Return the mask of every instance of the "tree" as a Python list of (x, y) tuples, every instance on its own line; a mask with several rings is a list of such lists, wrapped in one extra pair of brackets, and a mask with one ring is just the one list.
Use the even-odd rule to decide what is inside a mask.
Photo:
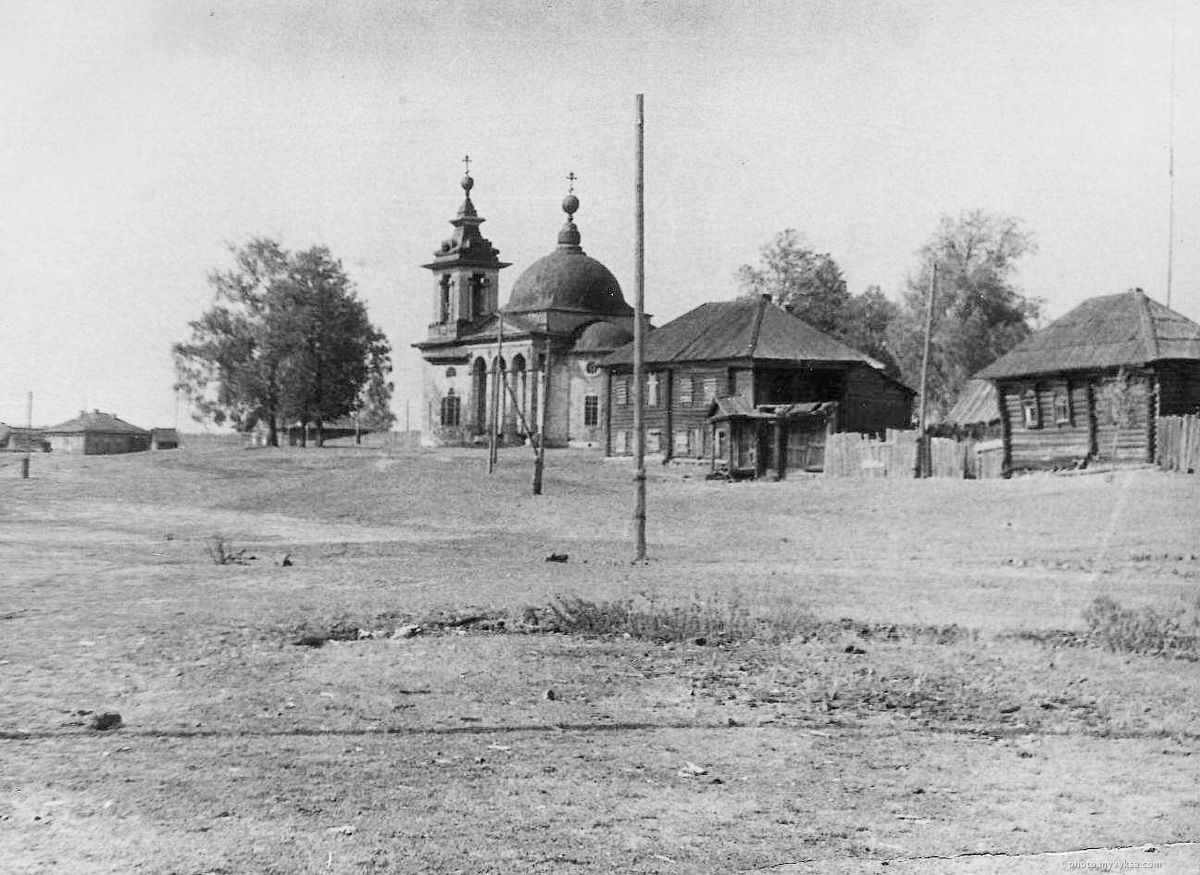
[(789, 228), (779, 233), (761, 251), (761, 267), (743, 265), (736, 274), (742, 293), (752, 295), (769, 295), (774, 302), (790, 310), (797, 317), (876, 360), (890, 376), (899, 377), (901, 370), (889, 347), (888, 328), (899, 308), (882, 293), (878, 286), (872, 286), (860, 295), (853, 296), (849, 293), (840, 268), (830, 254), (813, 251), (799, 232)]
[(816, 252), (809, 247), (803, 235), (788, 227), (761, 249), (761, 266), (757, 268), (745, 264), (737, 270), (736, 276), (744, 294), (769, 296), (780, 306), (791, 307), (794, 315), (822, 331), (836, 334), (844, 320), (844, 315), (850, 296), (840, 269), (829, 254)]
[(268, 423), (268, 443), (277, 445), (277, 422), (298, 422), (304, 432), (310, 423), (316, 423), (318, 445), (323, 444), (323, 423), (355, 412), (367, 399), (381, 422), (390, 400), (390, 348), (381, 332), (370, 323), (364, 304), (358, 298), (341, 265), (324, 246), (292, 254), (270, 240), (256, 239), (243, 249), (234, 248), (235, 270), (209, 275), (216, 294), (214, 306), (193, 324), (191, 342), (174, 347), (179, 386), (193, 402), (198, 418), (230, 423), (244, 431), (260, 421)]
[(176, 387), (193, 406), (195, 419), (247, 431), (260, 421), (268, 423), (270, 445), (277, 445), (276, 427), (279, 411), (282, 351), (273, 343), (268, 327), (271, 303), (278, 285), (285, 277), (290, 256), (274, 241), (256, 237), (243, 247), (230, 247), (235, 266), (231, 270), (211, 272), (207, 279), (214, 292), (214, 305), (197, 320), (190, 323), (191, 341), (173, 346), (177, 380)]
[(972, 375), (1011, 349), (1031, 332), (1029, 322), (1039, 313), (1040, 301), (1021, 294), (1014, 281), (1018, 260), (1037, 249), (1032, 236), (1016, 218), (975, 209), (953, 217), (944, 214), (932, 239), (920, 250), (920, 268), (908, 278), (898, 311), (888, 331), (889, 345), (899, 363), (903, 377), (911, 386), (919, 386), (928, 291), (934, 264), (938, 265), (929, 371), (928, 408), (945, 413)]
[(886, 297), (878, 285), (871, 285), (863, 293), (851, 297), (847, 303), (842, 324), (836, 334), (847, 345), (871, 357), (881, 364), (885, 373), (898, 379), (901, 374), (900, 367), (890, 347), (889, 330), (899, 311), (898, 305)]

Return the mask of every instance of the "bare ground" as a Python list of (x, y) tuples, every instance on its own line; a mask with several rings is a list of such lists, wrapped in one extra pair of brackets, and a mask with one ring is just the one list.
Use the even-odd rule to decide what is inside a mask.
[[(1196, 662), (1107, 652), (1080, 640), (1083, 611), (1098, 596), (1166, 609), (1197, 598), (1200, 479), (1145, 472), (976, 483), (801, 480), (737, 485), (704, 482), (702, 469), (666, 468), (650, 473), (650, 565), (630, 565), (631, 469), (581, 452), (550, 454), (545, 497), (529, 497), (527, 453), (509, 450), (490, 479), (481, 454), (342, 448), (319, 451), (198, 449), (110, 458), (34, 457), (31, 481), (0, 467), (0, 872), (913, 872), (1064, 871), (1074, 864), (1163, 864), (1159, 871), (1196, 871), (1200, 719)], [(794, 621), (790, 637), (673, 641), (551, 633), (520, 620), (560, 595), (742, 611)], [(425, 634), (294, 646), (301, 631), (383, 634), (415, 621)], [(120, 711), (122, 727), (99, 733), (87, 722), (100, 711)], [(246, 563), (214, 565), (213, 537)]]

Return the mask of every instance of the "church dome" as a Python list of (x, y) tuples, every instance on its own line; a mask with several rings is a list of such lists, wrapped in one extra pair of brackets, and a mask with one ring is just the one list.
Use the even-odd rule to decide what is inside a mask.
[(626, 302), (616, 278), (602, 263), (586, 255), (580, 245), (580, 233), (573, 220), (573, 213), (579, 209), (579, 200), (573, 194), (564, 199), (563, 206), (569, 217), (559, 233), (557, 248), (528, 267), (516, 280), (505, 310), (509, 312), (526, 312), (553, 309), (580, 311), (610, 315), (629, 315), (634, 311)]
[(611, 322), (601, 321), (590, 324), (580, 335), (573, 349), (578, 352), (608, 352), (624, 346), (633, 339), (629, 331)]

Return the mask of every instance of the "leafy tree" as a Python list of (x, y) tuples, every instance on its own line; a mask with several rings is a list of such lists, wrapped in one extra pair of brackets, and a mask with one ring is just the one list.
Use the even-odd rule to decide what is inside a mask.
[(381, 332), (370, 323), (365, 306), (358, 298), (341, 265), (324, 246), (289, 254), (272, 241), (257, 239), (243, 249), (233, 249), (236, 269), (209, 276), (216, 293), (214, 306), (192, 325), (192, 342), (174, 347), (179, 386), (194, 403), (197, 417), (248, 429), (261, 420), (268, 424), (268, 443), (277, 445), (277, 422), (299, 422), (303, 434), (310, 423), (317, 424), (317, 445), (323, 444), (323, 423), (353, 413), (366, 397), (380, 420), (390, 401), (390, 348)]
[(929, 409), (945, 413), (971, 376), (1011, 349), (1031, 332), (1029, 322), (1039, 313), (1040, 301), (1021, 294), (1014, 281), (1017, 264), (1022, 257), (1037, 251), (1033, 237), (1016, 218), (975, 209), (955, 217), (944, 215), (930, 241), (920, 250), (920, 268), (908, 278), (898, 311), (888, 331), (889, 345), (899, 363), (903, 377), (912, 386), (919, 387), (922, 362), (928, 288), (935, 263), (937, 268), (928, 390)]
[(284, 353), (273, 340), (268, 327), (271, 303), (277, 286), (286, 277), (289, 255), (274, 241), (256, 237), (243, 247), (230, 247), (235, 264), (231, 270), (210, 272), (208, 281), (214, 292), (214, 305), (197, 320), (190, 323), (190, 342), (176, 344), (173, 349), (177, 378), (176, 386), (194, 407), (194, 418), (247, 431), (260, 421), (268, 423), (270, 445), (277, 445), (276, 427), (279, 413), (281, 364)]
[(850, 296), (840, 269), (829, 254), (817, 252), (810, 248), (803, 235), (788, 227), (761, 249), (761, 266), (742, 265), (735, 275), (744, 294), (757, 295), (768, 294), (779, 306), (791, 306), (793, 314), (822, 331), (836, 334), (842, 324)]
[(849, 293), (840, 268), (830, 254), (813, 251), (799, 232), (789, 228), (779, 233), (761, 251), (761, 267), (741, 266), (736, 275), (743, 294), (769, 295), (775, 303), (788, 308), (797, 317), (878, 361), (891, 376), (900, 377), (900, 368), (889, 347), (888, 329), (899, 308), (882, 293), (878, 286), (872, 286), (860, 295), (853, 296)]
[(835, 334), (846, 344), (878, 361), (888, 375), (899, 379), (901, 373), (899, 365), (890, 347), (889, 330), (899, 311), (898, 305), (886, 297), (878, 285), (871, 285), (861, 294), (853, 296), (848, 300), (841, 325)]

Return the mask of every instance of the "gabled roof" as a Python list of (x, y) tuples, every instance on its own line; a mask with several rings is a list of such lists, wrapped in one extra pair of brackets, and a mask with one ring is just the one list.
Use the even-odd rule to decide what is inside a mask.
[[(772, 304), (767, 297), (745, 297), (730, 301), (706, 303), (648, 334), (644, 344), (644, 361), (650, 366), (681, 362), (750, 359), (762, 361), (813, 362), (859, 362), (871, 366), (869, 358)], [(605, 366), (631, 364), (633, 359), (633, 345), (627, 345), (604, 359)]]
[(1009, 352), (977, 374), (977, 378), (994, 379), (1057, 372), (1135, 366), (1166, 359), (1200, 359), (1200, 325), (1148, 298), (1141, 289), (1088, 299), (1056, 321), (1031, 335)]
[(94, 410), (90, 412), (82, 412), (76, 418), (44, 430), (43, 434), (73, 434), (84, 433), (149, 435), (148, 431), (126, 422), (111, 414)]
[(974, 379), (968, 382), (944, 420), (949, 425), (965, 425), (996, 422), (1001, 419), (998, 394), (993, 384), (984, 379)]

